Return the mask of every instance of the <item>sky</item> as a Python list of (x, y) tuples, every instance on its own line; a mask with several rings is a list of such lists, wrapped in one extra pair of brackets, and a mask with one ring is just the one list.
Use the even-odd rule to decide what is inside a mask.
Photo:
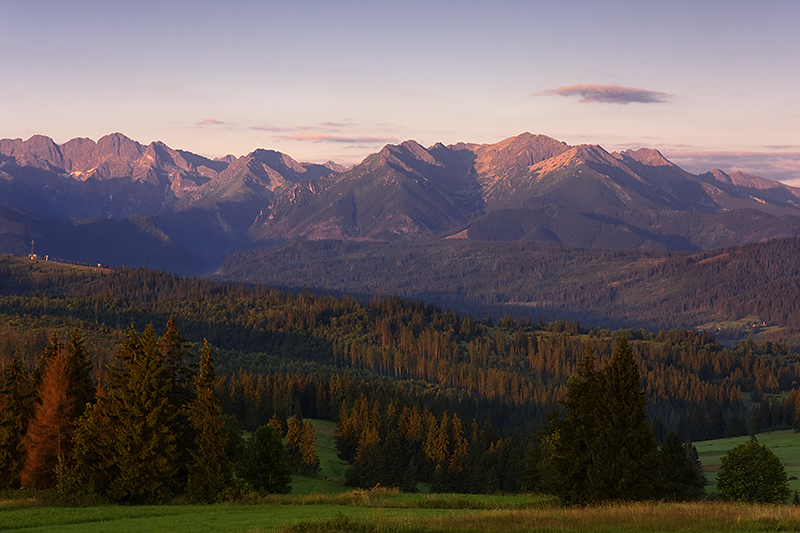
[(577, 0), (465, 2), (451, 1), (168, 1), (0, 0), (0, 138), (23, 138), (42, 133), (61, 143), (76, 137), (98, 138), (118, 131), (146, 145), (154, 140), (210, 157), (246, 154), (258, 148), (278, 150), (302, 161), (354, 164), (387, 144), (413, 138), (425, 146), (460, 142), (493, 143), (526, 131), (546, 135), (571, 144), (599, 144), (609, 151), (652, 146), (689, 171), (700, 173), (716, 167), (729, 171), (740, 170), (800, 186), (800, 1), (582, 1)]

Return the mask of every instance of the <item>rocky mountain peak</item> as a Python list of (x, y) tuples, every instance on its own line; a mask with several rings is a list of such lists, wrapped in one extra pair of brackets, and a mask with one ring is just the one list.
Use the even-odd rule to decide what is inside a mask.
[(734, 171), (728, 175), (732, 182), (737, 186), (755, 189), (788, 188), (782, 183), (743, 172), (739, 171)]
[(96, 144), (97, 157), (107, 159), (111, 157), (116, 157), (121, 159), (130, 160), (137, 158), (143, 154), (144, 146), (120, 133), (114, 133), (101, 137)]
[(490, 188), (501, 180), (516, 179), (530, 174), (529, 169), (533, 166), (557, 156), (571, 148), (567, 144), (543, 135), (534, 135), (526, 132), (520, 135), (506, 139), (494, 144), (474, 145), (466, 145), (475, 153), (475, 168), (479, 175), (484, 186)]
[(75, 138), (68, 141), (61, 146), (65, 164), (64, 169), (69, 173), (77, 171), (85, 170), (86, 162), (90, 160), (97, 144), (92, 139), (86, 138)]
[(688, 249), (766, 238), (796, 224), (800, 236), (800, 190), (740, 172), (727, 174), (717, 169), (698, 177), (669, 162), (658, 150), (645, 148), (611, 153), (594, 144), (572, 146), (544, 135), (525, 133), (491, 144), (434, 144), (427, 148), (414, 140), (388, 145), (349, 170), (334, 163), (302, 163), (279, 151), (260, 149), (238, 158), (230, 156), (213, 160), (155, 141), (145, 146), (117, 132), (96, 141), (80, 137), (59, 145), (45, 136), (0, 140), (0, 164), (4, 173), (0, 185), (0, 201), (40, 215), (121, 220), (139, 214), (148, 215), (164, 233), (214, 258), (238, 246), (253, 246), (256, 239), (331, 238), (394, 240), (457, 234), (484, 240), (535, 240), (591, 247), (656, 247)]
[(37, 134), (24, 141), (20, 139), (7, 139), (0, 143), (0, 153), (15, 159), (20, 166), (29, 166), (35, 168), (45, 169), (54, 168), (62, 168), (64, 159), (59, 146), (49, 137)]
[[(637, 150), (626, 150), (619, 153), (620, 159), (629, 159), (644, 164), (652, 166), (676, 166), (661, 154), (658, 150), (650, 148), (641, 148)], [(616, 153), (611, 155), (617, 155)]]

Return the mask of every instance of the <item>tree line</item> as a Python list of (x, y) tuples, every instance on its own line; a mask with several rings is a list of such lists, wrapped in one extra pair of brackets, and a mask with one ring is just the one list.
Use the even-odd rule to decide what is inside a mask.
[(158, 337), (150, 325), (140, 332), (131, 325), (113, 360), (102, 368), (94, 368), (79, 331), (74, 329), (66, 346), (53, 334), (49, 345), (38, 355), (35, 368), (31, 372), (16, 354), (4, 368), (0, 385), (0, 470), (3, 474), (0, 488), (58, 489), (66, 495), (92, 495), (127, 504), (160, 503), (179, 496), (194, 502), (216, 501), (225, 492), (254, 488), (277, 492), (289, 492), (291, 467), (295, 464), (306, 472), (315, 468), (314, 434), (292, 419), (287, 437), (290, 452), (288, 456), (280, 433), (266, 423), (255, 431), (253, 438), (243, 444), (240, 430), (224, 416), (216, 389), (218, 384), (210, 343), (204, 341), (197, 364), (171, 319), (164, 334)]
[(800, 371), (797, 354), (785, 344), (745, 340), (734, 346), (725, 346), (708, 333), (689, 330), (658, 331), (589, 329), (569, 320), (546, 323), (507, 315), (495, 322), (490, 316), (478, 319), (428, 304), (391, 297), (357, 300), (349, 296), (314, 295), (305, 290), (294, 293), (264, 287), (196, 280), (143, 269), (92, 270), (58, 269), (38, 271), (24, 262), (6, 270), (0, 285), (6, 289), (0, 298), (0, 361), (8, 361), (15, 349), (25, 356), (43, 349), (50, 331), (57, 330), (64, 334), (77, 325), (91, 341), (99, 364), (111, 359), (131, 322), (140, 331), (149, 323), (162, 324), (174, 316), (185, 336), (198, 344), (205, 337), (220, 351), (216, 366), (231, 380), (240, 369), (258, 375), (272, 372), (326, 375), (346, 369), (369, 380), (399, 381), (431, 395), (443, 395), (477, 411), (469, 416), (489, 420), (503, 432), (520, 427), (530, 431), (546, 422), (547, 414), (564, 398), (567, 380), (579, 367), (584, 350), (590, 345), (601, 362), (607, 361), (620, 334), (628, 337), (641, 374), (648, 400), (648, 411), (659, 439), (675, 429), (683, 439), (693, 440), (747, 434), (753, 403), (766, 397), (771, 405), (780, 401), (781, 413), (769, 419), (759, 416), (759, 428), (792, 426), (796, 418), (795, 401)]

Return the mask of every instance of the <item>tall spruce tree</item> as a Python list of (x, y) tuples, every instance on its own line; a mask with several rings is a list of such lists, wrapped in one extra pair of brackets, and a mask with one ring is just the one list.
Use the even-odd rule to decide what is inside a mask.
[(288, 421), (288, 430), (286, 436), (286, 446), (287, 462), (296, 474), (315, 476), (319, 468), (319, 459), (316, 448), (316, 434), (313, 425), (309, 422), (304, 422), (297, 414)]
[(75, 407), (74, 414), (76, 418), (83, 414), (87, 404), (95, 402), (95, 385), (92, 378), (93, 368), (89, 355), (84, 345), (83, 339), (77, 327), (72, 331), (65, 350), (65, 356), (67, 376), (67, 394), (74, 399)]
[(165, 372), (169, 382), (168, 397), (171, 403), (177, 407), (188, 405), (193, 396), (192, 384), (195, 376), (195, 369), (189, 360), (188, 341), (181, 336), (175, 324), (174, 318), (170, 318), (167, 323), (167, 329), (157, 343), (160, 351)]
[(0, 489), (18, 488), (20, 484), (19, 474), (24, 465), (26, 455), (24, 439), (30, 419), (33, 415), (34, 411), (35, 392), (30, 374), (16, 352), (4, 370), (0, 390)]
[(654, 496), (657, 460), (655, 439), (647, 418), (645, 397), (631, 348), (623, 336), (611, 359), (602, 372), (594, 370), (595, 361), (592, 351), (588, 350), (578, 374), (569, 379), (565, 402), (566, 416), (564, 420), (552, 418), (549, 433), (543, 440), (542, 453), (542, 475), (544, 483), (568, 504), (581, 504), (611, 500), (640, 500)]
[(311, 422), (304, 422), (300, 442), (301, 461), (300, 466), (301, 472), (306, 475), (315, 476), (319, 470), (320, 462), (316, 444), (316, 432)]
[(222, 490), (229, 484), (231, 476), (231, 467), (227, 457), (228, 434), (217, 395), (214, 388), (216, 381), (210, 344), (205, 339), (200, 358), (200, 370), (195, 380), (196, 395), (189, 407), (189, 421), (195, 435), (194, 446), (191, 452), (191, 461), (189, 465), (186, 492), (190, 500), (200, 502), (214, 501)]
[(301, 473), (302, 457), (301, 444), (303, 428), (303, 422), (299, 415), (294, 415), (288, 422), (288, 430), (285, 437), (286, 441), (286, 457), (289, 465), (295, 473)]
[(598, 417), (603, 396), (601, 374), (595, 368), (596, 362), (592, 348), (587, 348), (579, 371), (568, 380), (564, 405), (567, 414), (564, 420), (553, 417), (550, 421), (550, 428), (543, 440), (542, 459), (542, 472), (543, 482), (567, 504), (582, 504), (602, 498), (602, 494), (597, 494), (597, 488), (589, 482), (595, 468), (593, 451), (600, 434)]
[(655, 488), (655, 474), (657, 466), (657, 444), (648, 419), (646, 407), (646, 397), (641, 384), (638, 368), (627, 340), (623, 336), (603, 373), (602, 386), (603, 394), (600, 404), (602, 408), (599, 413), (599, 438), (593, 444), (595, 455), (595, 467), (589, 481), (594, 486), (596, 494), (604, 494), (607, 500), (640, 500), (653, 497)]
[(59, 474), (64, 474), (71, 466), (74, 431), (78, 420), (86, 408), (94, 399), (94, 386), (92, 382), (92, 365), (78, 329), (74, 328), (66, 346), (59, 343), (56, 334), (52, 338), (50, 344), (38, 358), (41, 373), (38, 388), (38, 399), (35, 414), (29, 425), (26, 437), (27, 458), (21, 477), (22, 486), (32, 488), (53, 488), (58, 481)]
[(132, 326), (127, 338), (120, 347), (118, 358), (124, 366), (109, 369), (108, 412), (114, 422), (114, 436), (113, 455), (117, 469), (117, 474), (108, 491), (112, 498), (133, 503), (158, 502), (172, 494), (177, 487), (175, 477), (178, 467), (177, 436), (174, 429), (175, 409), (169, 398), (170, 382), (162, 364), (152, 326), (147, 326), (142, 334), (138, 334)]
[(175, 475), (178, 469), (177, 436), (173, 427), (175, 409), (168, 397), (170, 382), (165, 371), (152, 326), (147, 326), (140, 335), (132, 325), (117, 354), (118, 365), (108, 366), (108, 390), (98, 398), (98, 402), (87, 410), (76, 433), (74, 478), (89, 487), (118, 501), (128, 503), (154, 503), (162, 501), (179, 489)]
[(683, 501), (696, 500), (704, 494), (705, 476), (700, 468), (699, 461), (692, 458), (692, 449), (687, 445), (682, 443), (676, 432), (672, 431), (667, 434), (659, 449), (659, 464), (657, 472), (657, 497), (672, 501)]
[(34, 386), (37, 387), (50, 361), (57, 356), (61, 354), (64, 348), (64, 345), (60, 343), (57, 336), (57, 332), (54, 331), (51, 337), (49, 345), (41, 352), (36, 354), (36, 366), (32, 374), (34, 382)]
[(195, 376), (195, 368), (190, 362), (190, 354), (187, 346), (189, 342), (180, 335), (172, 317), (167, 322), (167, 328), (165, 332), (158, 340), (157, 344), (165, 375), (169, 384), (166, 396), (174, 412), (172, 427), (176, 436), (177, 454), (176, 460), (177, 470), (175, 477), (175, 484), (181, 486), (186, 484), (188, 475), (187, 466), (192, 460), (190, 452), (195, 438), (194, 430), (189, 420), (190, 415), (189, 406), (194, 397), (193, 381)]

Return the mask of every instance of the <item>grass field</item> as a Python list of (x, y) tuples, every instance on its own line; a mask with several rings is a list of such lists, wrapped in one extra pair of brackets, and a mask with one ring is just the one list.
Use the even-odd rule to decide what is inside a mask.
[[(796, 433), (792, 430), (784, 430), (756, 434), (759, 443), (768, 447), (778, 456), (785, 466), (787, 474), (790, 478), (789, 485), (792, 492), (800, 490), (800, 448), (800, 433)], [(749, 436), (703, 441), (694, 443), (709, 484), (705, 487), (708, 495), (716, 491), (716, 482), (715, 475), (720, 466), (720, 458), (731, 449), (738, 445), (748, 441)]]
[(537, 497), (465, 497), (458, 495), (420, 495), (378, 494), (363, 492), (331, 497), (293, 497), (265, 498), (263, 502), (250, 504), (220, 504), (200, 506), (145, 506), (139, 507), (105, 506), (82, 508), (44, 506), (32, 501), (8, 501), (0, 504), (0, 531), (51, 532), (218, 532), (313, 532), (320, 531), (359, 532), (548, 532), (575, 532), (598, 531), (608, 532), (715, 531), (800, 531), (800, 507), (747, 505), (716, 502), (681, 504), (646, 503), (579, 508), (564, 508)]

